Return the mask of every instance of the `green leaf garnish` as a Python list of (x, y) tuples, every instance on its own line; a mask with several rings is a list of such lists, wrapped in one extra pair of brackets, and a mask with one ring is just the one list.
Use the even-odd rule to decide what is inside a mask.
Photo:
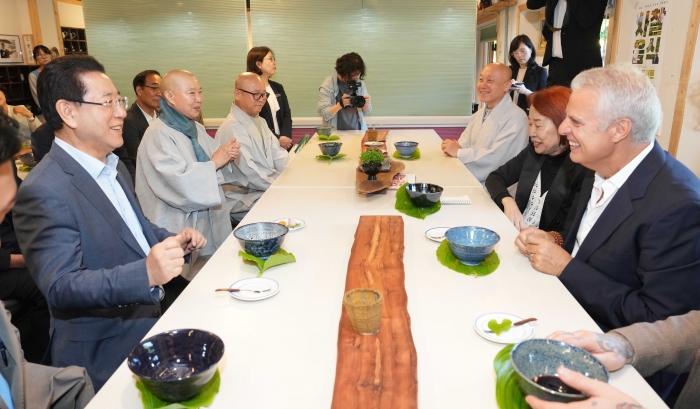
[(500, 409), (531, 409), (525, 400), (525, 396), (518, 384), (517, 379), (517, 375), (511, 364), (510, 352), (515, 345), (511, 344), (505, 347), (498, 353), (494, 359), (494, 368), (497, 376), (496, 381), (496, 393), (497, 403)]
[(441, 264), (453, 270), (466, 275), (472, 275), (475, 277), (488, 275), (497, 269), (500, 264), (500, 261), (495, 251), (493, 251), (479, 264), (475, 266), (469, 266), (461, 263), (457, 257), (452, 252), (446, 239), (442, 241), (436, 252), (437, 257)]
[(494, 318), (487, 323), (488, 328), (492, 331), (499, 337), (500, 333), (504, 332), (510, 329), (512, 325), (512, 321), (508, 319), (503, 319), (501, 323), (499, 324)]
[(136, 386), (141, 393), (141, 398), (145, 409), (192, 409), (209, 406), (213, 402), (215, 395), (219, 392), (220, 384), (220, 376), (218, 368), (211, 380), (207, 383), (199, 394), (193, 398), (185, 402), (173, 403), (165, 402), (151, 393), (139, 379), (134, 376), (136, 379)]
[(441, 202), (439, 201), (432, 206), (427, 208), (420, 208), (415, 206), (406, 192), (406, 183), (397, 190), (395, 209), (403, 213), (412, 217), (423, 219), (429, 215), (435, 213), (441, 209)]
[(339, 159), (344, 157), (347, 155), (343, 153), (339, 153), (338, 155), (332, 156), (321, 154), (322, 155), (317, 155), (316, 158), (318, 160), (327, 160), (329, 164), (335, 159)]
[(397, 150), (393, 152), (392, 157), (397, 159), (404, 160), (415, 160), (420, 158), (420, 149), (416, 147), (416, 150), (410, 157), (406, 158), (402, 157)]
[(325, 135), (318, 135), (318, 138), (321, 140), (337, 140), (341, 138), (337, 135), (329, 135), (331, 136)]
[(289, 253), (284, 250), (280, 248), (277, 252), (268, 258), (267, 260), (263, 260), (257, 257), (247, 253), (243, 250), (239, 250), (239, 255), (246, 261), (255, 263), (260, 271), (257, 277), (261, 277), (264, 271), (270, 268), (280, 265), (289, 263), (296, 262), (295, 256), (291, 253)]

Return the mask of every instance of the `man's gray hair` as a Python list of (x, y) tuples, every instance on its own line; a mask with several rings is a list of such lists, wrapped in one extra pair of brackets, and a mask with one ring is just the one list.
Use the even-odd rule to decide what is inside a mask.
[(663, 115), (660, 100), (655, 88), (647, 76), (631, 64), (624, 63), (610, 65), (600, 68), (596, 68), (584, 71), (575, 77), (572, 83), (573, 91), (584, 89), (598, 96), (598, 105), (594, 113), (599, 121), (599, 130), (605, 130), (615, 121), (627, 117), (632, 123), (631, 135), (632, 141), (637, 144), (654, 141), (656, 133), (660, 127)]

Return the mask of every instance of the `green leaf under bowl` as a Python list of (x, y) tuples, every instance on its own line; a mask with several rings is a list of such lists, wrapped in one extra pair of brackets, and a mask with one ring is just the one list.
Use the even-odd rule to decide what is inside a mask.
[(268, 269), (279, 265), (296, 262), (295, 256), (291, 253), (289, 253), (284, 250), (280, 248), (277, 252), (268, 258), (267, 260), (263, 260), (244, 251), (240, 249), (238, 254), (246, 261), (254, 262), (257, 266), (260, 271), (257, 277), (261, 277), (264, 271)]
[(453, 253), (449, 246), (449, 243), (445, 238), (436, 251), (437, 257), (441, 264), (453, 270), (466, 275), (472, 275), (476, 277), (488, 275), (495, 271), (500, 264), (500, 261), (495, 251), (492, 251), (480, 264), (473, 266), (462, 264), (459, 260)]
[(420, 158), (420, 149), (416, 147), (416, 151), (409, 157), (407, 158), (402, 157), (396, 149), (392, 155), (392, 157), (397, 159), (404, 160), (415, 160)]
[(30, 172), (33, 168), (27, 165), (22, 164), (22, 165), (18, 167), (18, 171), (25, 172)]
[(506, 319), (502, 320), (500, 324), (494, 319), (491, 319), (487, 324), (488, 328), (499, 337), (500, 333), (504, 332), (510, 329), (512, 325), (512, 321), (508, 319)]
[(511, 364), (510, 353), (515, 344), (510, 344), (505, 347), (498, 353), (494, 359), (494, 367), (496, 374), (496, 395), (497, 403), (500, 409), (531, 409), (525, 400), (525, 396), (517, 383), (517, 375)]
[(342, 153), (340, 153), (334, 156), (324, 155), (326, 154), (317, 155), (316, 158), (318, 160), (327, 160), (329, 164), (335, 159), (340, 159), (346, 156), (346, 154)]
[(321, 140), (325, 140), (329, 141), (341, 139), (340, 138), (338, 135), (318, 135), (318, 138)]
[(211, 405), (216, 394), (218, 394), (220, 386), (220, 376), (218, 368), (212, 378), (197, 396), (185, 402), (173, 403), (165, 402), (151, 393), (139, 379), (134, 376), (136, 379), (136, 386), (141, 393), (141, 399), (145, 409), (194, 409)]
[(427, 208), (420, 208), (415, 206), (408, 195), (406, 188), (406, 183), (397, 190), (395, 209), (403, 213), (412, 217), (423, 219), (429, 215), (435, 213), (441, 209), (441, 202), (439, 201), (432, 206)]

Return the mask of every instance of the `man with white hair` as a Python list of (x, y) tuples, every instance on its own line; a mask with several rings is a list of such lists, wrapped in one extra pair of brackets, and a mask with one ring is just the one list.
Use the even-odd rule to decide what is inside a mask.
[(656, 91), (647, 77), (629, 63), (584, 71), (574, 79), (566, 117), (558, 131), (567, 137), (571, 146), (571, 159), (595, 171), (595, 176), (584, 183), (574, 223), (562, 247), (556, 245), (549, 234), (530, 228), (521, 232), (516, 241), (517, 248), (529, 257), (535, 269), (558, 277), (604, 331), (642, 322), (650, 322), (700, 309), (700, 181), (691, 171), (662, 149), (654, 139), (662, 118), (661, 104)]

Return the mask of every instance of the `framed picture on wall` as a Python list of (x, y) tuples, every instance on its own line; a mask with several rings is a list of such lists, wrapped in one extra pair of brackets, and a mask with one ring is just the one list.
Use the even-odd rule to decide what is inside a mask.
[(23, 63), (24, 61), (21, 43), (19, 35), (4, 35), (0, 34), (0, 64), (19, 63)]
[(28, 65), (36, 65), (33, 55), (33, 34), (22, 34), (22, 41), (27, 62)]
[(543, 13), (540, 17), (539, 23), (539, 38), (537, 50), (537, 55), (543, 55), (547, 45), (547, 42), (542, 33), (543, 28), (547, 25), (546, 24), (545, 18)]

